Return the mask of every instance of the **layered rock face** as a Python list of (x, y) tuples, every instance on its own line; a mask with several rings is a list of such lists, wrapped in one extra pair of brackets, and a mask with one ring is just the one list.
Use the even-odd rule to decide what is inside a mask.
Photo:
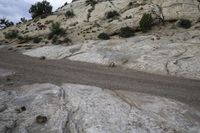
[(199, 4), (198, 0), (152, 0), (152, 3), (160, 6), (162, 10), (163, 14), (164, 15), (166, 20), (170, 21), (171, 20), (181, 19), (181, 18), (194, 20), (195, 21), (199, 17), (198, 13), (199, 14), (198, 4)]
[[(126, 0), (100, 1), (92, 7), (93, 6), (85, 6), (86, 4), (85, 0), (80, 0), (64, 7), (57, 12), (64, 13), (68, 10), (73, 10), (77, 17), (71, 19), (70, 22), (65, 22), (65, 24), (70, 23), (77, 23), (76, 26), (70, 28), (72, 33), (70, 36), (76, 40), (85, 40), (96, 39), (99, 33), (105, 32), (111, 35), (117, 33), (121, 27), (129, 26), (135, 28), (139, 27), (139, 22), (142, 17), (143, 13), (152, 13), (155, 21), (159, 18), (164, 18), (165, 21), (175, 21), (179, 19), (188, 19), (194, 22), (194, 23), (198, 20), (199, 16), (198, 2), (195, 0), (151, 0)], [(106, 19), (106, 13), (111, 11), (117, 11), (120, 15), (114, 19)], [(92, 11), (89, 9), (93, 9)]]
[(196, 133), (200, 131), (200, 112), (197, 111), (179, 102), (160, 97), (150, 96), (145, 94), (122, 91), (111, 91), (95, 87), (70, 84), (65, 84), (61, 86), (57, 86), (52, 84), (35, 84), (21, 87), (16, 90), (0, 90), (0, 132), (5, 133), (9, 132), (16, 133), (80, 133), (78, 132), (87, 133), (106, 133), (104, 132), (113, 133), (133, 133), (137, 132), (144, 133), (158, 133), (162, 132), (169, 133), (173, 132), (190, 133)]

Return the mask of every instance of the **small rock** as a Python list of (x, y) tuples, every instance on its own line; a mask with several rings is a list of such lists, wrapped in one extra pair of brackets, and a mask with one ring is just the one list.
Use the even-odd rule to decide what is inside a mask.
[(26, 47), (25, 50), (29, 50), (33, 48), (30, 47)]
[(21, 110), (17, 108), (17, 109), (14, 110), (18, 113), (21, 113)]
[(145, 8), (142, 7), (138, 10), (143, 10)]
[(36, 121), (37, 123), (42, 124), (47, 122), (47, 117), (46, 116), (42, 116), (40, 115), (36, 117)]
[(12, 78), (8, 77), (6, 79), (7, 82), (11, 81), (11, 79)]
[(40, 59), (41, 60), (45, 60), (47, 58), (45, 56), (41, 56)]
[(13, 50), (13, 47), (9, 47), (8, 49), (9, 51)]
[(109, 65), (109, 67), (116, 67), (116, 64), (113, 62), (112, 61)]
[(155, 38), (158, 40), (160, 40), (160, 37)]
[(26, 107), (24, 106), (21, 107), (16, 109), (15, 109), (17, 113), (23, 113), (21, 112), (26, 111)]
[(6, 86), (10, 86), (14, 85), (14, 82), (9, 82), (5, 84)]
[(8, 107), (4, 104), (0, 105), (0, 112), (2, 112), (6, 110), (7, 108)]

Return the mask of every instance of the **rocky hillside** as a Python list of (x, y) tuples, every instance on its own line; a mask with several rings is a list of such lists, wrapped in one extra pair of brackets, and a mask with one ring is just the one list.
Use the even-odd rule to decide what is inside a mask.
[[(62, 59), (67, 62), (69, 62), (63, 59), (101, 64), (110, 67), (120, 66), (126, 69), (133, 69), (139, 71), (144, 71), (150, 73), (175, 76), (196, 79), (195, 83), (199, 83), (200, 75), (200, 18), (199, 0), (88, 0), (73, 0), (73, 2), (60, 8), (51, 15), (44, 18), (36, 18), (27, 22), (15, 26), (0, 30), (0, 48), (8, 48), (8, 50), (19, 51), (26, 55), (40, 58), (41, 60), (34, 58), (34, 61), (40, 61), (38, 66), (39, 72), (45, 78), (44, 68), (41, 64), (45, 59)], [(137, 133), (200, 133), (200, 111), (195, 109), (184, 103), (171, 99), (167, 98), (166, 88), (172, 94), (177, 95), (175, 88), (179, 91), (182, 99), (189, 99), (185, 95), (187, 87), (190, 92), (189, 94), (194, 102), (198, 103), (199, 88), (192, 82), (192, 86), (185, 87), (186, 83), (180, 86), (167, 80), (167, 82), (161, 82), (145, 76), (148, 80), (130, 78), (120, 87), (112, 88), (112, 90), (92, 86), (64, 83), (57, 85), (49, 83), (26, 85), (17, 85), (20, 81), (19, 77), (23, 79), (23, 83), (33, 83), (24, 74), (30, 70), (30, 77), (33, 77), (35, 67), (31, 66), (27, 71), (6, 70), (10, 68), (0, 68), (0, 81), (4, 81), (0, 86), (0, 133)], [(55, 66), (57, 66), (68, 76), (79, 73), (82, 69), (76, 68), (76, 73), (72, 72), (68, 73), (73, 64), (69, 67), (65, 66), (61, 67), (55, 61), (50, 60), (54, 66), (50, 66), (47, 62), (48, 67), (53, 69), (56, 74), (51, 74), (46, 70), (47, 76), (55, 77), (59, 74)], [(15, 67), (22, 69), (30, 65), (29, 60), (25, 60), (26, 63), (19, 63), (14, 57), (16, 53), (14, 51), (11, 57), (13, 61), (9, 60), (8, 56), (11, 52), (6, 51), (2, 58), (5, 54), (4, 61), (13, 62)], [(140, 84), (129, 87), (140, 89), (144, 86), (148, 89), (142, 93), (126, 91), (123, 85), (130, 82), (136, 83)], [(163, 91), (166, 98), (144, 94), (152, 91), (153, 89), (159, 96), (159, 91)], [(88, 75), (83, 73), (79, 77), (89, 81), (96, 76), (92, 73)], [(11, 66), (11, 64), (1, 61), (4, 67)], [(117, 82), (124, 77), (120, 75), (119, 80), (109, 80), (105, 83), (113, 81)], [(47, 78), (49, 82), (53, 82), (53, 78)], [(107, 76), (112, 69), (105, 71)], [(24, 57), (19, 56), (20, 61)], [(16, 78), (17, 83), (12, 79)], [(119, 73), (118, 68), (115, 73)], [(185, 81), (181, 80), (180, 84)]]
[[(122, 27), (126, 27), (127, 26), (132, 27), (135, 31), (140, 31), (139, 22), (142, 17), (144, 13), (151, 13), (153, 17), (153, 23), (156, 27), (162, 24), (161, 22), (165, 21), (166, 25), (170, 23), (173, 24), (178, 20), (183, 19), (187, 19), (192, 21), (192, 25), (195, 25), (198, 21), (199, 15), (199, 11), (198, 6), (199, 2), (196, 0), (122, 0), (97, 0), (96, 2), (93, 0), (89, 1), (85, 0), (78, 0), (74, 2), (64, 6), (46, 18), (41, 19), (37, 18), (26, 23), (9, 28), (0, 32), (0, 36), (1, 40), (4, 40), (3, 32), (7, 32), (12, 29), (13, 30), (18, 30), (22, 37), (27, 36), (32, 38), (44, 36), (42, 42), (47, 43), (52, 41), (48, 40), (49, 28), (53, 22), (59, 22), (64, 29), (67, 34), (64, 38), (69, 37), (73, 42), (93, 39), (97, 39), (97, 37), (100, 33), (104, 32), (110, 35), (117, 35)], [(16, 42), (22, 43), (25, 40), (21, 39), (17, 39)], [(70, 16), (69, 12), (73, 12), (74, 15)], [(26, 38), (25, 41), (32, 41), (30, 40)]]

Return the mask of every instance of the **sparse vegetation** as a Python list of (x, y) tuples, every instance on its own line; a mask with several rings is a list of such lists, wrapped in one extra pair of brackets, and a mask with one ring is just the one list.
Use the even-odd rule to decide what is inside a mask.
[(77, 1), (79, 0), (72, 0), (72, 3)]
[(57, 23), (52, 23), (51, 28), (50, 26), (50, 30), (49, 39), (52, 39), (56, 34), (57, 36), (60, 35), (64, 34), (64, 29), (60, 27), (60, 23), (56, 22)]
[(47, 14), (44, 14), (40, 15), (41, 20), (42, 19), (45, 19), (48, 15)]
[(143, 14), (143, 16), (140, 21), (139, 23), (140, 25), (140, 29), (141, 27), (142, 32), (146, 32), (150, 30), (151, 30), (152, 25), (153, 21), (152, 15), (147, 13)]
[(64, 38), (63, 42), (66, 43), (71, 43), (71, 40), (67, 37), (65, 38)]
[(66, 2), (65, 1), (64, 6), (68, 5), (68, 2)]
[(33, 40), (34, 43), (40, 43), (42, 39), (43, 38), (35, 37)]
[(128, 6), (131, 7), (135, 4), (133, 2), (129, 2)]
[(14, 25), (14, 23), (13, 22), (6, 19), (7, 18), (4, 18), (0, 19), (0, 30), (2, 28), (6, 28)]
[(135, 35), (135, 33), (134, 29), (133, 29), (130, 27), (124, 27), (120, 29), (120, 31), (119, 36), (122, 37), (127, 38)]
[(56, 35), (54, 35), (52, 39), (52, 44), (53, 44), (57, 45), (58, 43), (58, 36)]
[(36, 4), (32, 5), (29, 11), (29, 12), (32, 16), (33, 19), (37, 17), (46, 16), (52, 13), (52, 7), (49, 2), (48, 2), (45, 0), (41, 1), (43, 2), (37, 2)]
[(53, 22), (53, 20), (46, 20), (45, 23), (45, 25), (47, 25)]
[(24, 17), (20, 19), (22, 23), (28, 22), (26, 21), (28, 20)]
[(17, 36), (18, 40), (23, 40), (24, 39), (23, 36), (18, 36), (18, 38)]
[(108, 19), (114, 18), (120, 15), (119, 14), (118, 12), (114, 10), (115, 11), (109, 11), (105, 13), (105, 18)]
[(100, 33), (98, 36), (99, 39), (106, 40), (110, 39), (110, 36), (106, 33)]
[(55, 35), (52, 39), (52, 44), (56, 45), (63, 44), (70, 44), (71, 42), (71, 40), (67, 37), (61, 39), (58, 35)]
[(87, 6), (89, 5), (93, 6), (98, 3), (97, 2), (96, 0), (95, 0), (86, 0), (85, 2)]
[(75, 16), (74, 12), (72, 11), (74, 10), (69, 10), (68, 12), (67, 10), (65, 14), (66, 18), (71, 18)]
[(176, 25), (179, 27), (187, 29), (191, 27), (192, 25), (190, 20), (185, 19), (181, 19), (180, 21), (179, 19)]
[(19, 31), (17, 30), (10, 30), (12, 31), (4, 32), (4, 35), (7, 40), (8, 39), (14, 39), (18, 37), (18, 35)]
[(27, 35), (24, 36), (18, 35), (17, 39), (18, 38), (19, 41), (20, 39), (21, 43), (29, 42), (29, 41), (33, 39)]

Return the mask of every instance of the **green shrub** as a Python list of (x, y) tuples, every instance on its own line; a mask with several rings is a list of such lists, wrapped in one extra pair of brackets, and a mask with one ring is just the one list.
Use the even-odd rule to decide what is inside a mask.
[(110, 36), (106, 33), (100, 33), (98, 36), (99, 39), (106, 40), (110, 39)]
[(67, 37), (63, 38), (65, 39), (60, 39), (59, 36), (55, 35), (52, 39), (52, 44), (56, 45), (63, 44), (70, 44), (71, 42), (71, 40)]
[(24, 41), (27, 42), (33, 39), (31, 38), (33, 37), (30, 37), (27, 35), (26, 34), (23, 38)]
[(0, 30), (2, 28), (6, 28), (14, 25), (14, 23), (13, 22), (8, 20), (5, 18), (0, 18)]
[(140, 25), (140, 29), (141, 27), (142, 32), (148, 32), (146, 31), (151, 30), (152, 25), (153, 21), (152, 15), (147, 13), (143, 14), (143, 16), (140, 21), (139, 23)]
[(65, 14), (66, 18), (71, 18), (75, 16), (74, 12), (73, 11), (72, 9), (71, 11), (67, 11)]
[(64, 29), (60, 27), (60, 23), (56, 22), (57, 23), (52, 23), (51, 28), (50, 26), (50, 30), (49, 39), (50, 39), (55, 35), (60, 35), (64, 34)]
[(48, 15), (47, 14), (43, 14), (39, 16), (41, 17), (39, 18), (43, 19), (47, 18)]
[(72, 0), (72, 3), (77, 1), (79, 0)]
[(49, 40), (51, 40), (52, 39), (54, 35), (50, 33), (49, 32), (48, 39)]
[(21, 36), (16, 37), (19, 39), (17, 40), (23, 40), (24, 38), (24, 37), (20, 35)]
[(89, 5), (93, 6), (98, 3), (97, 2), (96, 0), (86, 0), (85, 2), (87, 7)]
[(119, 13), (118, 12), (114, 10), (115, 11), (109, 11), (105, 13), (105, 18), (109, 19), (119, 16)]
[(9, 31), (6, 33), (5, 31), (4, 34), (5, 38), (8, 39), (14, 39), (18, 37), (18, 32), (19, 34), (18, 30), (13, 30)]
[(23, 23), (26, 23), (28, 20), (24, 17), (23, 17), (19, 20)]
[(66, 2), (65, 1), (64, 6), (68, 5), (68, 2)]
[(64, 38), (63, 42), (66, 43), (71, 43), (71, 40), (67, 37), (65, 38)]
[(33, 19), (42, 15), (45, 16), (46, 16), (52, 13), (52, 7), (49, 2), (48, 2), (45, 0), (41, 1), (43, 2), (37, 2), (36, 4), (32, 5), (30, 9), (29, 10), (30, 15), (31, 14)]
[(58, 36), (56, 35), (54, 36), (53, 36), (52, 40), (52, 44), (58, 45)]
[(20, 42), (18, 43), (24, 43), (28, 42), (32, 40), (32, 38), (27, 35), (23, 36), (20, 35), (17, 37)]
[(131, 7), (135, 4), (133, 2), (129, 2), (128, 6)]
[(33, 40), (34, 43), (40, 43), (42, 39), (43, 38), (35, 37)]
[(124, 27), (120, 29), (120, 31), (119, 36), (122, 37), (127, 38), (135, 35), (135, 33), (134, 29), (133, 29), (129, 27)]
[(192, 25), (190, 20), (184, 19), (182, 19), (178, 21), (176, 25), (179, 27), (187, 29), (191, 27)]

